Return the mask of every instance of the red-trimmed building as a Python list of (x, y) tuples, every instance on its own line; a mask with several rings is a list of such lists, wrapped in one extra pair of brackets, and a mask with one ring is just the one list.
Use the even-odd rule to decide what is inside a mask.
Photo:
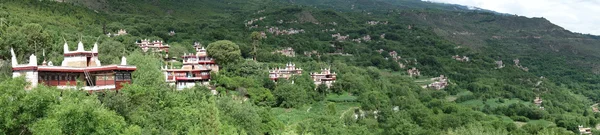
[(203, 85), (209, 85), (210, 79), (211, 79), (210, 72), (218, 72), (219, 68), (214, 59), (210, 58), (205, 50), (199, 43), (195, 43), (194, 46), (196, 49), (196, 54), (184, 54), (183, 59), (183, 65), (180, 69), (176, 69), (170, 68), (166, 66), (162, 68), (166, 81), (167, 82), (172, 85), (176, 85), (177, 89), (192, 88), (198, 84)]
[(136, 42), (136, 45), (138, 45), (138, 47), (142, 48), (143, 51), (146, 52), (150, 50), (150, 51), (155, 52), (168, 52), (170, 47), (168, 44), (163, 44), (163, 41), (151, 41), (147, 39), (142, 39), (140, 42)]
[(328, 87), (331, 87), (334, 82), (335, 82), (336, 78), (336, 74), (335, 72), (333, 73), (327, 68), (323, 69), (322, 68), (320, 73), (314, 72), (316, 73), (311, 73), (311, 76), (316, 86), (323, 84), (324, 84)]
[(302, 69), (300, 68), (296, 68), (296, 65), (290, 62), (291, 63), (287, 63), (285, 68), (275, 68), (269, 71), (269, 76), (271, 80), (276, 81), (281, 78), (288, 79), (292, 76), (294, 75), (298, 75), (302, 74)]
[(61, 66), (54, 66), (52, 62), (46, 62), (45, 59), (41, 66), (37, 64), (37, 57), (32, 54), (29, 59), (29, 63), (20, 65), (17, 61), (14, 51), (11, 48), (13, 77), (17, 77), (24, 76), (29, 83), (31, 83), (30, 87), (35, 87), (39, 84), (54, 86), (60, 89), (71, 89), (76, 88), (77, 80), (80, 80), (83, 84), (82, 90), (83, 89), (87, 91), (110, 90), (117, 90), (121, 89), (124, 83), (132, 83), (131, 73), (135, 71), (137, 67), (126, 65), (126, 59), (124, 56), (120, 65), (114, 65), (102, 66), (100, 61), (98, 59), (98, 45), (94, 44), (92, 51), (85, 51), (82, 42), (79, 42), (78, 47), (76, 51), (69, 51), (67, 42), (64, 45), (64, 59), (62, 62)]

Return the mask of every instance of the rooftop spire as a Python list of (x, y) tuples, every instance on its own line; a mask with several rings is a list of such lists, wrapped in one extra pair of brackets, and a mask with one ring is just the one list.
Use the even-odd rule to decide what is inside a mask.
[(127, 65), (127, 58), (123, 56), (121, 60), (121, 65)]
[(14, 52), (13, 48), (11, 48), (11, 55), (12, 59), (11, 57), (11, 63), (12, 67), (16, 67), (18, 64), (16, 56)]
[(94, 44), (92, 51), (94, 53), (98, 53), (98, 46), (97, 42), (95, 43)]
[(65, 40), (64, 47), (64, 53), (69, 53), (69, 48), (67, 43)]
[(80, 41), (78, 44), (77, 52), (78, 51), (80, 52), (85, 51), (84, 48), (83, 43)]
[(37, 58), (33, 53), (30, 57), (29, 61), (29, 65), (32, 66), (37, 66)]

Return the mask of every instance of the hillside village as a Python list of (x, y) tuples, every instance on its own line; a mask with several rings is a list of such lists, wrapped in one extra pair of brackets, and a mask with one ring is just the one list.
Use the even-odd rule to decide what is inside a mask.
[[(594, 64), (569, 53), (555, 50), (573, 49), (538, 33), (528, 33), (542, 30), (526, 30), (520, 25), (505, 26), (507, 33), (520, 33), (516, 29), (522, 29), (521, 34), (492, 36), (483, 27), (496, 28), (502, 21), (528, 22), (517, 16), (503, 16), (481, 11), (457, 10), (454, 6), (424, 2), (356, 1), (329, 0), (335, 4), (319, 1), (263, 1), (255, 3), (244, 1), (197, 1), (189, 0), (136, 3), (125, 1), (99, 1), (108, 5), (91, 11), (84, 3), (74, 4), (64, 1), (55, 2), (27, 0), (8, 2), (0, 7), (0, 90), (0, 108), (12, 108), (0, 111), (0, 134), (465, 134), (592, 134), (600, 131), (597, 91), (599, 78), (584, 70), (586, 66)], [(403, 4), (429, 8), (404, 9)], [(471, 23), (481, 17), (487, 24)], [(456, 23), (471, 27), (443, 25)], [(502, 29), (493, 34), (504, 34)], [(462, 16), (472, 16), (471, 21)]]

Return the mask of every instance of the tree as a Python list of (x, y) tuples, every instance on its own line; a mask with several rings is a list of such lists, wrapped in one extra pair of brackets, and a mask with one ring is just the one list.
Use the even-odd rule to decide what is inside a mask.
[(370, 91), (360, 95), (358, 99), (361, 104), (361, 107), (366, 110), (376, 110), (381, 109), (385, 106), (388, 106), (390, 102), (390, 100), (388, 96), (378, 91)]
[(328, 103), (326, 107), (327, 107), (327, 111), (326, 111), (328, 115), (334, 115), (338, 112), (337, 111), (335, 103), (331, 102), (329, 103)]
[(108, 65), (109, 64), (120, 64), (121, 57), (126, 55), (127, 54), (125, 46), (120, 42), (112, 40), (106, 40), (98, 45), (99, 53), (103, 54), (98, 56), (100, 61), (104, 64)]
[(92, 96), (86, 96), (82, 93), (78, 91), (64, 91), (63, 94), (62, 99), (58, 105), (52, 105), (47, 112), (48, 116), (34, 123), (30, 128), (31, 132), (35, 134), (58, 133), (83, 134), (119, 134), (126, 128), (126, 124), (124, 118), (118, 115), (113, 111), (104, 108), (96, 98)]
[(449, 130), (447, 134), (450, 135), (494, 135), (505, 135), (509, 133), (505, 130), (487, 126), (482, 126), (481, 124), (477, 123), (474, 124), (471, 124), (466, 126), (457, 128), (455, 129)]
[(325, 99), (325, 98), (328, 93), (328, 89), (327, 85), (323, 84), (321, 84), (317, 86), (316, 91), (319, 95), (319, 98), (317, 99)]
[(276, 98), (277, 103), (279, 106), (288, 108), (295, 107), (299, 107), (307, 103), (308, 99), (307, 95), (305, 90), (293, 84), (281, 84), (275, 88), (274, 94)]
[(169, 57), (178, 57), (183, 56), (184, 53), (188, 53), (188, 52), (187, 48), (182, 45), (178, 43), (172, 43), (170, 46), (168, 54)]
[(272, 95), (271, 91), (265, 88), (249, 88), (248, 91), (248, 93), (254, 104), (261, 106), (268, 106), (266, 107), (273, 106), (275, 103), (275, 97)]
[(348, 131), (341, 120), (338, 117), (334, 116), (317, 116), (317, 117), (305, 122), (299, 123), (298, 128), (296, 131), (299, 134), (315, 134), (322, 135), (320, 134), (337, 135), (343, 135), (348, 134), (347, 131)]
[(230, 41), (226, 40), (221, 40), (209, 44), (207, 50), (210, 56), (216, 59), (217, 63), (222, 64), (226, 64), (233, 63), (241, 59), (241, 52), (238, 45)]
[(256, 61), (257, 49), (257, 48), (260, 44), (260, 40), (264, 39), (263, 38), (263, 35), (261, 33), (257, 32), (252, 32), (251, 34), (251, 38), (253, 42), (252, 44), (253, 46), (253, 50), (252, 54), (253, 56), (253, 60)]

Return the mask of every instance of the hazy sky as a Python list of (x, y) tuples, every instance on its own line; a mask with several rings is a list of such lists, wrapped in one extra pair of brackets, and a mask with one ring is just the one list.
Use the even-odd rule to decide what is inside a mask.
[(422, 0), (425, 1), (429, 1), (436, 2), (457, 4), (477, 7), (503, 13), (513, 14), (530, 17), (544, 17), (553, 23), (571, 31), (588, 34), (600, 35), (600, 0)]

